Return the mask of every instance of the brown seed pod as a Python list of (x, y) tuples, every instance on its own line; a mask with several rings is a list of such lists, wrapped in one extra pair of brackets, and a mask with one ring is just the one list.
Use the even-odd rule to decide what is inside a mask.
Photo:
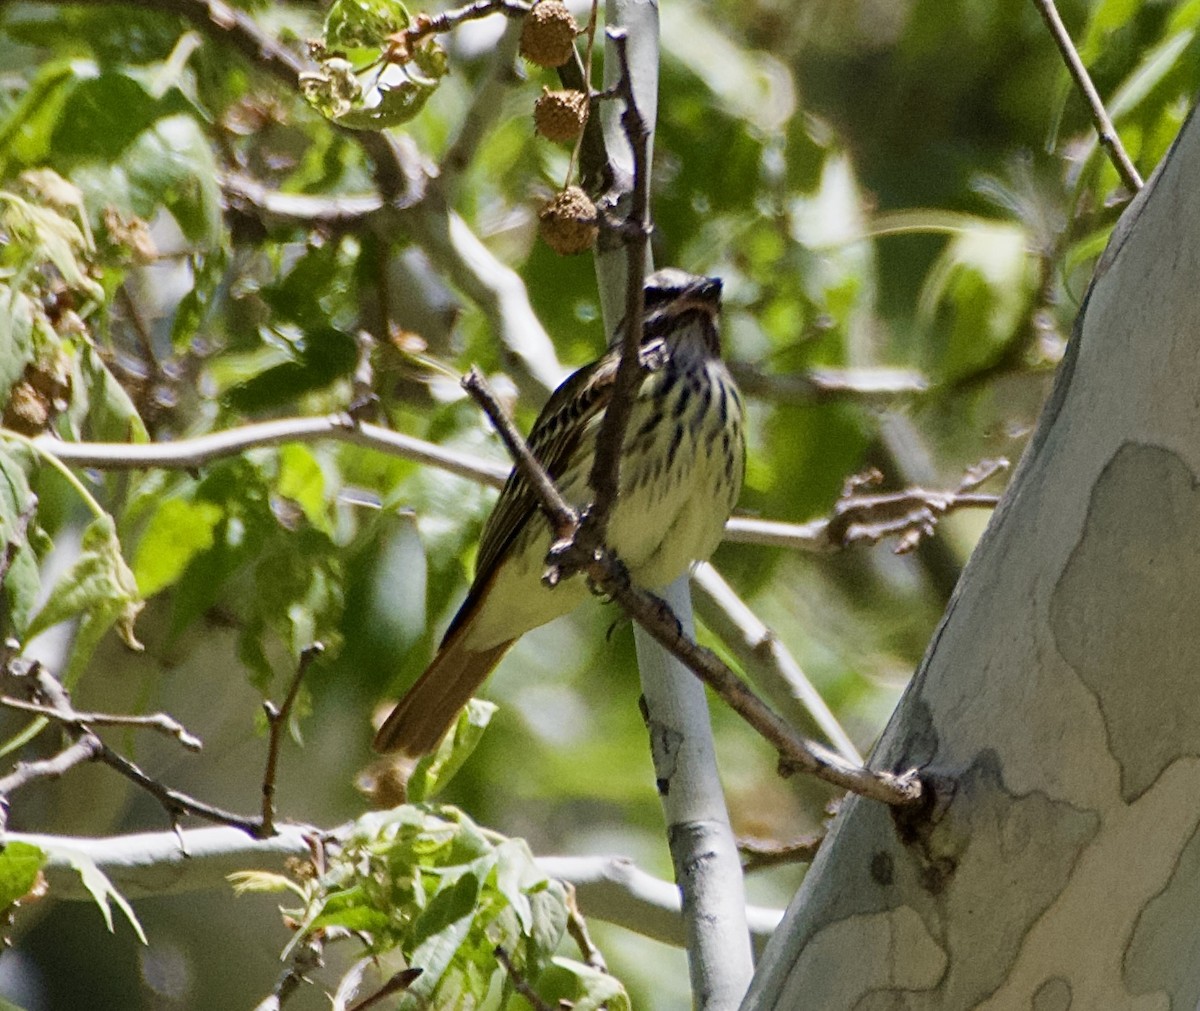
[(573, 255), (585, 252), (594, 246), (599, 232), (596, 208), (583, 190), (576, 186), (569, 186), (545, 205), (539, 213), (541, 236), (553, 250), (561, 255)]
[(4, 408), (2, 420), (3, 426), (28, 437), (36, 436), (46, 430), (52, 419), (51, 405), (48, 398), (33, 386), (28, 379), (23, 379), (11, 388), (8, 401)]
[(543, 92), (536, 102), (534, 112), (535, 129), (542, 136), (554, 142), (572, 142), (580, 136), (587, 118), (588, 108), (587, 96), (582, 92), (574, 90), (553, 90), (543, 87)]
[(542, 67), (553, 68), (561, 66), (569, 60), (574, 50), (574, 39), (579, 33), (578, 26), (565, 4), (557, 0), (542, 0), (535, 4), (525, 18), (520, 39), (520, 52), (525, 58)]

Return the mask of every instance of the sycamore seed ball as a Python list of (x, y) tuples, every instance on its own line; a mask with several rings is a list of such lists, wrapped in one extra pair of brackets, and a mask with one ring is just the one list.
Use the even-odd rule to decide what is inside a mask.
[(569, 186), (543, 207), (539, 214), (541, 235), (550, 247), (560, 255), (573, 255), (585, 252), (594, 247), (599, 231), (595, 206), (579, 186)]
[(565, 4), (557, 0), (543, 0), (534, 5), (524, 20), (520, 42), (520, 54), (537, 65), (548, 68), (555, 68), (567, 63), (574, 51), (574, 39), (579, 33), (578, 26)]
[(534, 120), (537, 133), (551, 141), (560, 142), (570, 142), (576, 140), (582, 132), (587, 116), (587, 96), (582, 92), (574, 90), (561, 90), (551, 91), (543, 86), (543, 92), (535, 104)]

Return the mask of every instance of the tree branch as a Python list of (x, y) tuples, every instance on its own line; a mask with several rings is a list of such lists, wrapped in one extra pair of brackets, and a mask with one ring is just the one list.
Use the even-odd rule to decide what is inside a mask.
[(95, 761), (107, 766), (156, 799), (164, 809), (174, 826), (180, 815), (191, 815), (256, 836), (265, 833), (263, 820), (240, 815), (195, 799), (157, 781), (132, 762), (110, 748), (73, 709), (68, 692), (39, 662), (10, 657), (3, 671), (3, 680), (40, 707), (49, 709), (64, 726), (73, 743), (56, 757), (41, 762), (22, 763), (0, 783), (0, 832), (5, 827), (8, 795), (37, 779), (57, 776), (83, 761)]
[(271, 836), (275, 830), (275, 786), (279, 752), (282, 742), (282, 735), (297, 697), (304, 677), (309, 667), (324, 651), (324, 644), (315, 641), (302, 651), (296, 670), (282, 705), (277, 708), (269, 699), (263, 703), (269, 729), (268, 750), (261, 789), (262, 801), (260, 824), (261, 837)]
[(621, 335), (621, 352), (610, 401), (605, 411), (596, 440), (596, 449), (588, 481), (594, 499), (585, 514), (580, 534), (586, 549), (604, 544), (610, 515), (618, 496), (621, 462), (626, 432), (637, 391), (643, 379), (640, 356), (644, 313), (644, 279), (646, 275), (650, 229), (649, 214), (649, 128), (638, 107), (634, 92), (628, 54), (626, 30), (610, 26), (607, 33), (618, 58), (620, 70), (615, 91), (625, 107), (620, 121), (632, 153), (633, 176), (629, 212), (624, 218), (624, 236), (626, 257), (624, 329)]
[(77, 711), (71, 708), (65, 710), (7, 696), (0, 696), (0, 706), (44, 717), (64, 725), (85, 731), (89, 726), (121, 726), (153, 730), (176, 739), (189, 751), (198, 752), (202, 750), (202, 742), (177, 720), (165, 713), (142, 715), (113, 714)]
[(698, 590), (697, 607), (707, 627), (722, 640), (776, 707), (793, 717), (792, 723), (809, 723), (832, 744), (844, 760), (857, 765), (863, 765), (863, 759), (852, 741), (793, 656), (770, 628), (759, 619), (728, 584), (712, 564), (706, 562), (696, 567), (692, 574), (692, 589)]
[[(47, 854), (46, 873), (53, 896), (67, 901), (92, 899), (67, 855), (80, 852), (94, 863), (123, 895), (134, 900), (228, 886), (228, 874), (251, 869), (282, 872), (289, 858), (310, 857), (313, 829), (284, 823), (271, 838), (256, 839), (235, 828), (200, 828), (174, 832), (142, 833), (103, 838), (58, 836), (11, 832), (4, 839), (34, 845)], [(683, 946), (679, 892), (673, 884), (646, 873), (626, 858), (597, 856), (550, 856), (537, 858), (538, 868), (548, 876), (573, 885), (585, 914), (674, 946)], [(747, 912), (757, 946), (762, 947), (780, 920), (781, 911), (751, 906)], [(318, 834), (337, 839), (349, 826)]]
[(1054, 0), (1034, 0), (1061, 54), (1070, 74), (1088, 107), (1101, 144), (1125, 185), (1134, 193), (1142, 189), (1144, 182), (1122, 145), (1119, 136), (1087, 71), (1059, 15)]
[(812, 368), (800, 373), (783, 375), (767, 373), (757, 366), (745, 363), (731, 362), (729, 368), (743, 394), (779, 403), (805, 406), (843, 400), (849, 400), (867, 405), (888, 404), (898, 399), (925, 394), (930, 388), (929, 380), (922, 374), (910, 369), (878, 367), (874, 368)]
[(385, 454), (434, 466), (468, 479), (498, 487), (503, 486), (509, 467), (452, 450), (372, 424), (355, 422), (350, 416), (342, 414), (313, 418), (298, 417), (251, 424), (220, 432), (163, 443), (79, 443), (65, 442), (49, 436), (39, 436), (33, 441), (39, 450), (50, 453), (64, 463), (103, 470), (128, 470), (157, 468), (193, 470), (214, 461), (234, 456), (253, 448), (327, 439), (363, 446)]

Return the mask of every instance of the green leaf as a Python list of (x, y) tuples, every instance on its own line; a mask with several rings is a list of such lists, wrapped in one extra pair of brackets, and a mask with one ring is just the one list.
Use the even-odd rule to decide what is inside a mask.
[(229, 390), (225, 398), (231, 408), (250, 414), (292, 403), (301, 395), (321, 389), (340, 377), (348, 375), (356, 364), (358, 351), (356, 341), (349, 335), (329, 326), (307, 334), (292, 346), (293, 360), (271, 367)]
[(7, 452), (7, 446), (0, 441), (0, 549), (8, 554), (8, 564), (2, 582), (8, 617), (16, 633), (24, 635), (40, 592), (40, 577), (37, 559), (29, 540), (31, 518), (26, 514), (34, 500), (24, 470)]
[(939, 329), (943, 336), (941, 353), (932, 364), (941, 379), (955, 379), (986, 365), (1011, 338), (1023, 321), (1032, 286), (1031, 259), (1027, 250), (1028, 239), (1024, 229), (1014, 224), (977, 219), (973, 227), (955, 236), (928, 274), (919, 305), (920, 319), (931, 329)]
[(148, 93), (142, 83), (121, 72), (101, 72), (94, 64), (77, 63), (77, 78), (50, 137), (50, 149), (68, 160), (115, 160), (164, 110), (163, 105)]
[(68, 861), (80, 875), (82, 882), (92, 896), (100, 910), (110, 933), (115, 930), (110, 902), (116, 904), (128, 921), (142, 944), (149, 944), (141, 925), (128, 902), (113, 886), (111, 882), (90, 857), (83, 853), (65, 846), (55, 848), (54, 853)]
[(56, 583), (43, 607), (30, 622), (26, 634), (28, 639), (60, 622), (79, 617), (80, 621), (64, 682), (72, 687), (104, 633), (114, 626), (126, 645), (135, 650), (143, 648), (134, 635), (133, 623), (144, 604), (138, 590), (135, 577), (124, 561), (112, 517), (105, 515), (92, 521), (83, 532), (80, 553), (72, 566)]
[(440, 793), (475, 749), (497, 708), (495, 704), (485, 700), (473, 698), (460, 713), (453, 727), (434, 752), (423, 757), (417, 764), (408, 782), (408, 797), (414, 803), (428, 800)]
[(85, 255), (92, 251), (91, 242), (78, 225), (54, 209), (30, 202), (13, 193), (0, 191), (0, 227), (7, 235), (11, 248), (19, 251), (25, 265), (35, 268), (48, 263), (58, 271), (69, 286), (92, 299), (101, 300), (104, 295), (101, 286), (88, 275)]
[(0, 284), (0, 402), (7, 404), (11, 389), (22, 377), (28, 364), (34, 360), (32, 307), (27, 296), (4, 284)]
[(326, 494), (324, 474), (312, 450), (304, 445), (293, 444), (282, 447), (279, 452), (279, 474), (276, 485), (277, 494), (298, 504), (310, 524), (327, 533), (333, 532)]
[(264, 871), (231, 872), (227, 877), (237, 895), (290, 892), (302, 894), (298, 886), (287, 876)]
[(198, 253), (191, 257), (193, 284), (177, 306), (172, 326), (172, 345), (176, 348), (182, 348), (191, 341), (213, 308), (216, 294), (224, 277), (228, 262), (228, 256), (225, 250), (218, 247), (206, 254)]
[[(409, 957), (410, 964), (425, 970), (410, 991), (414, 996), (431, 998), (439, 989), (452, 963), (468, 943), (475, 920), (475, 908), (480, 892), (480, 880), (475, 874), (469, 873), (461, 876), (450, 886), (438, 892), (425, 910), (417, 918), (412, 929), (412, 941), (415, 945)], [(488, 939), (476, 937), (476, 944), (481, 940), (486, 944)]]
[(6, 909), (30, 893), (46, 860), (46, 854), (36, 846), (21, 842), (8, 842), (0, 852), (0, 910)]
[(75, 372), (72, 385), (72, 404), (70, 414), (73, 426), (78, 433), (97, 441), (145, 443), (149, 440), (149, 435), (137, 409), (128, 393), (113, 375), (96, 349), (88, 343), (80, 344), (75, 361)]
[[(602, 1007), (610, 1011), (631, 1011), (632, 1006), (628, 994), (618, 979), (610, 974), (571, 959), (557, 957), (552, 960), (553, 965), (538, 977), (535, 988), (540, 997), (553, 1007), (564, 1001), (575, 1011), (599, 1011)], [(521, 1007), (521, 1003), (510, 999), (508, 1007), (515, 1011)]]
[(339, 50), (382, 47), (388, 35), (402, 31), (411, 24), (410, 14), (404, 4), (394, 0), (335, 0), (326, 17), (324, 28), (325, 43), (331, 49)]
[(326, 18), (323, 45), (328, 55), (322, 59), (318, 70), (301, 75), (302, 95), (318, 112), (341, 125), (354, 129), (379, 130), (411, 120), (424, 106), (450, 67), (445, 52), (433, 38), (420, 39), (408, 53), (391, 46), (389, 38), (406, 29), (411, 21), (407, 9), (395, 0), (335, 0)]
[(179, 498), (166, 500), (152, 517), (139, 541), (132, 566), (139, 592), (145, 599), (178, 580), (191, 560), (199, 553), (210, 549), (214, 542), (214, 529), (223, 515), (222, 509), (213, 503)]

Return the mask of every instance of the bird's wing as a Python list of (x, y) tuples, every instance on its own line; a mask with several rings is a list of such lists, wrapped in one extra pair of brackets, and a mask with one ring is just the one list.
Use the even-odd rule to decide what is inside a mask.
[[(556, 389), (535, 421), (528, 440), (530, 451), (554, 481), (562, 476), (589, 421), (604, 410), (611, 398), (618, 360), (613, 354), (606, 356), (576, 371)], [(476, 564), (476, 575), (466, 599), (447, 631), (444, 641), (448, 641), (463, 621), (473, 613), (493, 574), (504, 559), (518, 534), (539, 508), (539, 500), (517, 468), (513, 468), (483, 529)]]

